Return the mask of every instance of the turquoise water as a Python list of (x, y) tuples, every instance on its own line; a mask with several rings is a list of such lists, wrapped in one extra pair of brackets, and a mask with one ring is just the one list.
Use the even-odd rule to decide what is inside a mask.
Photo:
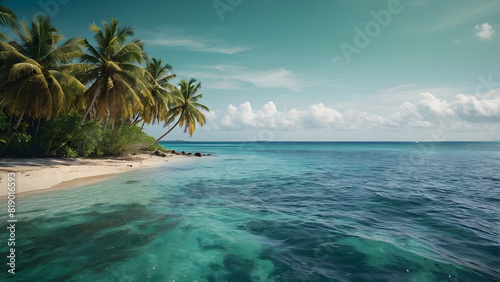
[[(22, 196), (17, 204), (18, 222), (16, 226), (16, 281), (459, 281), (496, 281), (500, 279), (500, 143), (167, 143), (162, 143), (165, 147), (181, 151), (210, 153), (214, 155), (155, 168), (126, 173), (100, 183), (87, 186)], [(1, 232), (0, 250), (4, 261), (0, 282), (13, 275), (7, 274), (7, 232)], [(4, 198), (0, 204), (0, 210), (7, 211), (6, 202)], [(6, 212), (2, 212), (0, 218), (6, 227)]]

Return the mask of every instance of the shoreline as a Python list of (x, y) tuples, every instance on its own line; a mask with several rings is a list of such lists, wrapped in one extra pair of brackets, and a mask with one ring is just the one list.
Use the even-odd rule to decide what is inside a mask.
[(166, 158), (147, 153), (142, 154), (132, 155), (120, 157), (112, 157), (91, 159), (87, 158), (77, 158), (73, 159), (57, 158), (24, 158), (2, 159), (0, 167), (0, 198), (5, 198), (8, 194), (7, 184), (9, 172), (15, 172), (16, 194), (20, 194), (41, 192), (45, 192), (90, 184), (104, 180), (125, 172), (154, 167), (164, 164), (187, 159), (182, 155), (167, 154)]

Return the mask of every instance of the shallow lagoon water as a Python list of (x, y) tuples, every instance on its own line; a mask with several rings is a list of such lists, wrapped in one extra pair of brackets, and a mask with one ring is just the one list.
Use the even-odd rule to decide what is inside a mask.
[[(44, 193), (21, 195), (17, 207), (18, 222), (16, 226), (16, 281), (309, 281), (495, 281), (499, 279), (500, 251), (500, 143), (258, 143), (197, 143), (167, 142), (163, 146), (180, 151), (210, 153), (214, 155), (180, 163), (123, 174), (96, 184)], [(2, 232), (0, 250), (7, 255), (7, 232)], [(10, 276), (6, 268), (0, 275), (1, 282)], [(6, 201), (1, 201), (0, 210), (6, 210)], [(0, 220), (6, 222), (6, 213), (1, 213)]]

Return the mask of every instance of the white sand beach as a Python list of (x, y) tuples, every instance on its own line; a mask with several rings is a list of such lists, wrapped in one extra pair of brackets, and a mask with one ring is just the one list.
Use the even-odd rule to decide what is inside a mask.
[(161, 157), (149, 154), (139, 154), (113, 158), (100, 158), (96, 159), (78, 158), (73, 159), (59, 158), (30, 158), (0, 159), (0, 197), (7, 196), (8, 173), (15, 172), (16, 193), (21, 193), (32, 192), (50, 189), (59, 189), (93, 183), (112, 176), (118, 173), (162, 165), (168, 162), (179, 161), (188, 157), (180, 155), (167, 155), (167, 157)]

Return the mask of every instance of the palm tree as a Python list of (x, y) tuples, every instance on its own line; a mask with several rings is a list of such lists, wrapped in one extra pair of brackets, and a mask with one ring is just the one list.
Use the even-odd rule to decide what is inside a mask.
[(166, 133), (156, 140), (157, 143), (173, 130), (177, 125), (184, 126), (184, 132), (188, 132), (191, 137), (194, 132), (197, 123), (202, 127), (206, 122), (206, 116), (199, 110), (209, 111), (209, 108), (202, 104), (198, 103), (198, 99), (202, 98), (204, 94), (197, 94), (197, 91), (201, 88), (201, 84), (199, 81), (196, 85), (196, 79), (192, 78), (188, 81), (182, 79), (179, 84), (180, 90), (176, 88), (174, 91), (178, 92), (179, 97), (181, 98), (181, 102), (170, 109), (169, 117), (165, 123), (165, 126), (174, 121), (177, 116), (179, 117), (177, 121)]
[(90, 27), (90, 31), (95, 33), (94, 38), (97, 44), (94, 48), (86, 39), (82, 42), (87, 51), (81, 60), (82, 64), (77, 64), (84, 72), (79, 78), (84, 84), (91, 85), (86, 92), (85, 96), (87, 107), (78, 127), (83, 123), (92, 110), (97, 121), (109, 120), (113, 121), (130, 119), (136, 113), (143, 109), (141, 98), (147, 98), (151, 96), (147, 86), (148, 72), (139, 66), (145, 56), (144, 45), (140, 40), (126, 41), (128, 37), (134, 34), (131, 27), (118, 27), (118, 20), (112, 19), (111, 23), (103, 21), (104, 31), (94, 23)]
[(162, 65), (162, 59), (152, 58), (154, 59), (149, 60), (147, 64), (146, 69), (150, 75), (149, 89), (151, 93), (152, 101), (143, 101), (144, 108), (140, 115), (137, 116), (136, 121), (140, 117), (142, 117), (143, 127), (145, 123), (149, 124), (164, 121), (168, 118), (169, 106), (177, 103), (180, 101), (180, 97), (173, 95), (177, 92), (170, 91), (174, 86), (169, 83), (170, 80), (176, 77), (176, 75), (170, 73), (173, 67), (169, 64)]
[(166, 63), (164, 66), (162, 63), (162, 59), (160, 58), (161, 59), (152, 58), (148, 63), (146, 68), (153, 78), (157, 81), (160, 86), (165, 87), (169, 85), (170, 85), (169, 81), (175, 78), (177, 74), (171, 74), (172, 68), (171, 64)]
[[(86, 105), (85, 112), (71, 135), (81, 126), (92, 111), (94, 119), (100, 121), (111, 121), (113, 126), (118, 119), (122, 121), (129, 119), (143, 108), (142, 100), (151, 100), (151, 94), (147, 87), (149, 73), (138, 65), (146, 55), (142, 41), (138, 40), (127, 41), (128, 37), (134, 34), (132, 27), (118, 27), (118, 20), (112, 19), (111, 23), (103, 21), (104, 31), (94, 23), (90, 27), (90, 31), (95, 33), (94, 38), (97, 44), (95, 47), (89, 43), (87, 39), (83, 39), (82, 46), (86, 48), (87, 52), (81, 56), (80, 63), (72, 66), (79, 71), (78, 79), (83, 83), (90, 86), (82, 97), (86, 101), (80, 102)], [(68, 143), (69, 139), (47, 154), (52, 155)]]
[[(10, 9), (2, 5), (0, 5), (0, 25), (12, 28), (16, 28), (17, 26), (17, 18), (14, 12)], [(0, 40), (3, 40), (7, 38), (1, 31), (0, 34)], [(4, 1), (0, 0), (0, 4)]]
[(86, 87), (71, 74), (74, 70), (71, 64), (73, 60), (80, 57), (83, 53), (78, 45), (81, 39), (71, 39), (65, 42), (61, 46), (57, 47), (58, 42), (63, 39), (51, 22), (49, 16), (35, 16), (29, 29), (24, 22), (20, 23), (20, 29), (14, 29), (20, 38), (20, 43), (13, 41), (8, 44), (1, 42), (0, 47), (0, 82), (2, 89), (0, 100), (0, 106), (10, 117), (17, 116), (17, 121), (14, 125), (14, 130), (18, 127), (25, 116), (35, 119), (49, 119), (77, 107), (74, 103), (77, 97), (84, 93)]

